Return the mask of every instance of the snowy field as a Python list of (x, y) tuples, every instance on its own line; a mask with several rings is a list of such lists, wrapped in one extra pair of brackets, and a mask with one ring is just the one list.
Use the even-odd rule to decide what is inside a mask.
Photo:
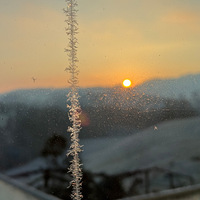
[[(199, 116), (194, 118), (179, 120), (175, 120), (161, 123), (129, 136), (103, 137), (99, 137), (91, 139), (82, 139), (80, 143), (84, 145), (84, 150), (81, 154), (81, 158), (84, 170), (87, 170), (94, 173), (103, 173), (111, 175), (118, 175), (121, 173), (132, 172), (135, 170), (147, 169), (157, 167), (194, 178), (194, 184), (200, 183), (200, 147), (199, 149), (200, 141), (200, 120)], [(38, 158), (21, 167), (12, 169), (7, 171), (7, 175), (14, 176), (18, 174), (22, 174), (25, 172), (30, 172), (49, 168), (53, 167), (42, 157), (38, 157)], [(165, 190), (169, 188), (169, 180), (165, 175), (167, 174), (154, 171), (151, 171), (150, 177), (151, 185), (151, 191), (154, 191), (154, 188), (159, 191)], [(22, 178), (21, 176), (20, 181), (28, 184), (36, 179), (36, 175), (32, 175)], [(130, 183), (134, 178), (129, 177), (123, 180), (122, 184), (125, 189), (130, 187)], [(138, 191), (140, 194), (144, 194), (144, 185), (141, 185)], [(43, 179), (37, 184), (43, 185)], [(65, 154), (61, 158), (65, 158)], [(42, 174), (37, 175), (42, 177)], [(66, 176), (70, 176), (67, 173)]]
[(82, 140), (80, 141), (84, 146), (84, 151), (82, 154), (83, 163), (85, 168), (93, 172), (104, 172), (110, 174), (114, 174), (128, 171), (132, 171), (139, 168), (146, 168), (156, 166), (167, 168), (171, 170), (187, 174), (193, 175), (195, 179), (200, 180), (200, 147), (199, 149), (200, 141), (200, 118), (190, 118), (192, 119), (177, 120), (161, 123), (155, 127), (151, 127), (141, 132), (127, 137), (105, 138), (101, 138)]
[[(117, 174), (119, 173), (152, 167), (159, 167), (172, 170), (178, 172), (192, 175), (195, 179), (200, 181), (200, 124), (200, 117), (187, 119), (170, 121), (159, 124), (155, 127), (151, 127), (135, 134), (123, 137), (122, 136), (87, 139), (82, 139), (81, 142), (84, 150), (81, 154), (81, 158), (85, 169), (97, 173)], [(8, 171), (9, 176), (10, 175), (26, 171), (30, 171), (38, 169), (45, 169), (47, 164), (43, 158), (40, 157), (23, 166)]]

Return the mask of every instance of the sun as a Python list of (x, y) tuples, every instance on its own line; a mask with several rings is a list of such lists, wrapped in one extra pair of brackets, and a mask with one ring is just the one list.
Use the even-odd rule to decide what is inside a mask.
[(131, 80), (127, 79), (126, 78), (123, 82), (123, 86), (127, 88), (131, 86), (132, 83)]

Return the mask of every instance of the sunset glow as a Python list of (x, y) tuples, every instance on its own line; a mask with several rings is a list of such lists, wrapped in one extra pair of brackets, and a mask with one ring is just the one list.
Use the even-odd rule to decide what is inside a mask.
[[(176, 0), (163, 1), (153, 0), (152, 1), (140, 0), (135, 1), (127, 0), (125, 4), (122, 0), (98, 1), (85, 0), (79, 2), (79, 42), (78, 46), (79, 66), (80, 70), (79, 83), (79, 87), (113, 87), (122, 83), (124, 77), (134, 78), (134, 86), (153, 79), (158, 78), (164, 79), (169, 78), (175, 78), (189, 74), (200, 74), (199, 63), (200, 39), (199, 40), (200, 28), (200, 1), (192, 0), (188, 1)], [(48, 87), (55, 88), (62, 88), (69, 87), (67, 73), (64, 73), (64, 69), (68, 66), (65, 49), (67, 40), (65, 36), (65, 16), (62, 10), (65, 6), (65, 1), (40, 1), (22, 0), (10, 1), (2, 0), (2, 4), (0, 8), (1, 14), (0, 22), (2, 29), (0, 33), (1, 52), (0, 65), (1, 78), (0, 81), (0, 93), (23, 88), (44, 88)], [(36, 77), (35, 81), (30, 77)]]

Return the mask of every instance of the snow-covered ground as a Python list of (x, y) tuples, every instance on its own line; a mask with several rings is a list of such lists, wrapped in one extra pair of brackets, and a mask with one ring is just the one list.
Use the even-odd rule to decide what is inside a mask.
[[(129, 136), (123, 137), (111, 137), (88, 139), (81, 140), (81, 142), (84, 146), (81, 156), (84, 168), (92, 172), (100, 173), (101, 172), (109, 174), (114, 174), (152, 167), (159, 167), (185, 174), (192, 175), (194, 179), (198, 182), (200, 181), (200, 117), (187, 119), (170, 121), (159, 124), (155, 127), (151, 127), (145, 130)], [(46, 162), (43, 158), (39, 158), (34, 160), (26, 165), (19, 168), (13, 169), (8, 171), (7, 174), (10, 175), (18, 174), (23, 172), (32, 171), (40, 169), (44, 169), (47, 167)]]
[(82, 154), (83, 163), (85, 168), (93, 172), (104, 172), (110, 174), (114, 174), (128, 171), (132, 171), (139, 168), (146, 168), (156, 166), (167, 168), (171, 170), (188, 174), (192, 174), (195, 178), (200, 179), (200, 118), (189, 118), (191, 119), (176, 120), (159, 124), (155, 127), (151, 127), (141, 132), (127, 137), (105, 138), (101, 138), (82, 140), (81, 142), (84, 146), (84, 151)]

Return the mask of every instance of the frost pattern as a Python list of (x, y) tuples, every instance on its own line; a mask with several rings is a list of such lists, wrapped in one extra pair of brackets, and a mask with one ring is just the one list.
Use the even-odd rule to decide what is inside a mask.
[(81, 146), (79, 143), (79, 133), (81, 128), (81, 124), (80, 117), (81, 110), (79, 102), (78, 87), (78, 74), (79, 72), (78, 70), (77, 45), (78, 42), (76, 36), (78, 32), (77, 13), (77, 9), (76, 9), (78, 5), (76, 0), (66, 0), (67, 4), (67, 8), (64, 11), (67, 17), (66, 22), (67, 23), (66, 32), (67, 33), (69, 42), (66, 51), (68, 55), (69, 66), (64, 70), (69, 71), (70, 75), (69, 83), (71, 88), (70, 92), (67, 96), (70, 105), (66, 106), (69, 108), (69, 120), (71, 121), (71, 125), (68, 130), (71, 134), (71, 144), (70, 149), (68, 155), (72, 156), (71, 166), (70, 164), (69, 170), (71, 173), (73, 178), (71, 182), (72, 188), (72, 195), (71, 195), (73, 200), (81, 200), (83, 196), (81, 191), (82, 187), (82, 171), (80, 162), (79, 153), (82, 151)]

